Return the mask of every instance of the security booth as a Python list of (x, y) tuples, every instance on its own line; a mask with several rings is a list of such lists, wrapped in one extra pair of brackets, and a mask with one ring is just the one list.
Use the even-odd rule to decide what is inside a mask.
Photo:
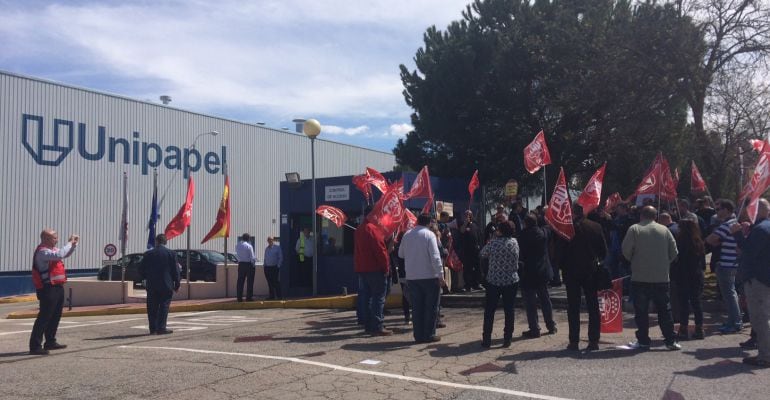
[[(300, 297), (312, 295), (312, 262), (301, 261), (297, 251), (299, 238), (305, 227), (312, 233), (312, 224), (317, 223), (319, 240), (315, 241), (314, 257), (317, 257), (317, 286), (319, 295), (336, 295), (345, 292), (352, 293), (357, 291), (358, 282), (353, 266), (354, 230), (361, 222), (367, 203), (365, 196), (352, 183), (353, 176), (316, 178), (316, 204), (333, 206), (342, 210), (348, 217), (347, 225), (338, 227), (330, 221), (315, 214), (312, 209), (312, 181), (308, 179), (280, 183), (280, 235), (284, 261), (280, 273), (280, 283), (284, 297)], [(463, 179), (431, 177), (431, 184), (434, 194), (434, 200), (454, 203), (454, 210), (467, 209), (469, 198), (467, 187), (468, 181)], [(409, 190), (416, 176), (415, 172), (383, 172), (383, 176), (390, 182), (397, 182), (403, 175), (405, 192)], [(405, 201), (405, 206), (417, 215), (428, 199), (418, 198)], [(372, 188), (372, 205), (382, 195), (376, 188)]]

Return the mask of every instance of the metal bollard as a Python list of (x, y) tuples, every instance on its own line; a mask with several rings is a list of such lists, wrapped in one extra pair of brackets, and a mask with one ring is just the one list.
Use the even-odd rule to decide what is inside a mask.
[(68, 306), (68, 310), (71, 311), (73, 306), (71, 305), (73, 304), (72, 302), (73, 292), (71, 286), (69, 289), (69, 295), (67, 299)]
[(347, 296), (348, 294), (347, 287), (344, 287), (343, 285), (342, 290), (342, 294), (343, 296)]

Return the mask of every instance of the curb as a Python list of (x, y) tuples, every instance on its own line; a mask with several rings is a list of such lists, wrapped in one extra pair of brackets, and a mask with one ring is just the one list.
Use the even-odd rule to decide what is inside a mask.
[(34, 302), (38, 300), (35, 294), (29, 294), (27, 295), (23, 295), (4, 297), (0, 298), (0, 304), (7, 304), (27, 302)]

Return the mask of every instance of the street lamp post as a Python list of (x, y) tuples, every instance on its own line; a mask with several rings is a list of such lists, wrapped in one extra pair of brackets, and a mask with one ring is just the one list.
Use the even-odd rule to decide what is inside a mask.
[(315, 297), (318, 293), (318, 277), (317, 258), (318, 242), (317, 225), (315, 219), (315, 211), (317, 207), (315, 173), (314, 150), (314, 141), (321, 131), (321, 125), (316, 119), (308, 119), (303, 126), (303, 132), (311, 141), (311, 169), (312, 191), (312, 204), (311, 217), (313, 233), (313, 251), (312, 282), (312, 292)]

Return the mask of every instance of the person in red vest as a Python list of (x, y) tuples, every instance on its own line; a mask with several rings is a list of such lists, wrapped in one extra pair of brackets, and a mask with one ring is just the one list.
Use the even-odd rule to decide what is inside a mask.
[[(36, 248), (33, 257), (32, 278), (40, 305), (38, 314), (33, 327), (29, 343), (30, 355), (48, 355), (50, 350), (54, 350), (66, 348), (66, 346), (57, 342), (56, 335), (62, 313), (64, 301), (64, 290), (63, 286), (66, 281), (66, 271), (62, 260), (70, 256), (77, 246), (79, 239), (79, 235), (71, 235), (66, 245), (61, 248), (57, 248), (58, 240), (58, 235), (54, 230), (47, 228), (41, 232), (41, 242)], [(43, 337), (45, 335), (45, 345), (41, 346)]]

